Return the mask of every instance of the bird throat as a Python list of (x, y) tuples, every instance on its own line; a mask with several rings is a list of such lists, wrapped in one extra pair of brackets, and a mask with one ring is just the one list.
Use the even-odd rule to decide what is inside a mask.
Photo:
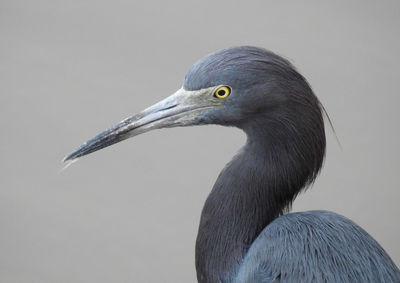
[(300, 190), (304, 187), (308, 176), (300, 173), (293, 173), (296, 163), (295, 156), (288, 145), (266, 143), (268, 139), (257, 138), (255, 142), (250, 136), (247, 143), (225, 167), (219, 176), (212, 190), (207, 199), (202, 212), (196, 244), (196, 266), (198, 282), (233, 282), (242, 260), (254, 240), (270, 222), (284, 213)]

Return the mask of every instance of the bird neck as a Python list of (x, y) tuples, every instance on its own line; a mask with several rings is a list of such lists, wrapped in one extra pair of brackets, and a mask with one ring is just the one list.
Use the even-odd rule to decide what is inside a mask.
[(255, 125), (247, 132), (248, 138), (247, 143), (227, 165), (220, 174), (203, 208), (196, 244), (196, 269), (199, 282), (232, 282), (243, 258), (252, 243), (259, 234), (270, 222), (284, 213), (300, 190), (310, 181), (312, 170), (301, 168), (304, 163), (304, 157), (298, 143), (298, 138), (295, 130), (292, 136), (287, 137), (288, 129), (282, 131), (286, 136), (280, 136), (279, 132), (269, 133), (263, 128), (258, 129)]

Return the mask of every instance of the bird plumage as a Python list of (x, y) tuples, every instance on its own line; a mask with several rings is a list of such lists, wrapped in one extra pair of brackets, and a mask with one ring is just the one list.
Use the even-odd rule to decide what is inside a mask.
[(327, 211), (307, 211), (309, 212), (292, 213), (281, 216), (269, 224), (260, 234), (253, 243), (246, 255), (241, 265), (235, 282), (242, 283), (279, 282), (338, 282), (361, 282), (365, 283), (384, 282), (400, 282), (399, 270), (381, 246), (364, 230), (352, 221), (338, 214)]
[(325, 134), (320, 103), (305, 80), (288, 61), (266, 50), (252, 47), (238, 47), (220, 51), (202, 59), (187, 73), (184, 86), (203, 88), (208, 86), (208, 81), (213, 80), (212, 84), (226, 84), (232, 86), (232, 95), (223, 107), (227, 107), (225, 113), (216, 117), (206, 113), (208, 119), (212, 117), (214, 123), (239, 127), (248, 135), (246, 144), (220, 174), (203, 208), (196, 245), (196, 265), (199, 282), (233, 282), (241, 261), (254, 240), (269, 223), (289, 209), (291, 203), (298, 193), (313, 181), (321, 168), (325, 151)]
[[(286, 214), (296, 196), (314, 181), (322, 166), (326, 145), (322, 106), (304, 77), (285, 59), (267, 50), (255, 47), (244, 46), (225, 49), (211, 54), (196, 62), (186, 75), (182, 88), (171, 96), (138, 114), (128, 118), (84, 144), (65, 159), (72, 160), (138, 134), (154, 129), (170, 127), (211, 124), (237, 127), (247, 134), (246, 143), (220, 173), (202, 211), (196, 245), (196, 267), (198, 281), (202, 283), (303, 282), (400, 282), (400, 271), (379, 244), (366, 232), (350, 220), (333, 212), (319, 211)], [(216, 91), (222, 87), (227, 91), (223, 96), (216, 95)]]

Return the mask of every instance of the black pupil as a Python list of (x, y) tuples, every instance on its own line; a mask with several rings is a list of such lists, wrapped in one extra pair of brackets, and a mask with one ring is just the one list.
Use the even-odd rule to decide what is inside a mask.
[(226, 92), (224, 91), (226, 90), (219, 90), (218, 93), (219, 96), (224, 96)]

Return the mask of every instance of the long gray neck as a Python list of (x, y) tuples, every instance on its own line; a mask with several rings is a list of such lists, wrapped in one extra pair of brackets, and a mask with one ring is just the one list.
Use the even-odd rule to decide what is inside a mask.
[(196, 267), (198, 281), (202, 283), (232, 282), (244, 256), (254, 240), (265, 227), (273, 220), (281, 215), (288, 208), (295, 197), (304, 186), (313, 181), (322, 163), (325, 147), (325, 137), (314, 144), (309, 144), (314, 139), (313, 135), (297, 135), (298, 133), (305, 134), (296, 127), (290, 135), (289, 127), (273, 133), (263, 133), (261, 128), (253, 127), (247, 133), (248, 139), (246, 144), (220, 174), (203, 208), (196, 244)]
[(251, 244), (264, 227), (283, 212), (284, 208), (289, 204), (290, 200), (281, 199), (274, 184), (278, 185), (282, 180), (277, 180), (271, 167), (275, 164), (277, 156), (266, 151), (257, 145), (248, 142), (239, 152), (220, 174), (203, 208), (196, 245), (196, 268), (199, 282), (231, 282), (236, 273), (241, 261)]

